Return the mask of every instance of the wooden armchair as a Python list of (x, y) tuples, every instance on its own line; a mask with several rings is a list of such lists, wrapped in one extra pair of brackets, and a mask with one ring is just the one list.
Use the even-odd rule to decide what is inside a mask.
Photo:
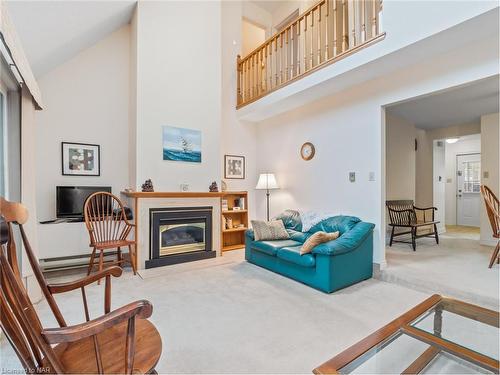
[[(92, 272), (97, 251), (99, 251), (99, 258), (98, 267), (99, 271), (103, 271), (103, 264), (104, 252), (113, 249), (117, 249), (117, 260), (112, 264), (121, 265), (125, 262), (130, 263), (135, 276), (137, 263), (136, 254), (137, 247), (135, 240), (131, 240), (127, 238), (135, 225), (130, 223), (126, 216), (124, 207), (122, 203), (117, 197), (110, 193), (106, 192), (98, 192), (89, 196), (84, 205), (84, 216), (87, 229), (89, 233), (90, 241), (90, 245), (93, 249), (88, 268), (88, 276)], [(128, 259), (125, 259), (121, 251), (122, 247), (128, 247)]]
[[(0, 268), (1, 272), (0, 315), (0, 325), (27, 372), (78, 373), (153, 373), (161, 354), (161, 339), (157, 329), (146, 319), (152, 315), (152, 305), (147, 301), (136, 301), (111, 312), (111, 276), (121, 276), (120, 267), (112, 267), (73, 282), (58, 284), (48, 284), (43, 276), (25, 233), (23, 226), (28, 217), (27, 211), (21, 204), (8, 202), (0, 197)], [(18, 224), (26, 252), (36, 278), (60, 327), (56, 328), (44, 329), (29, 298), (21, 278), (17, 262), (16, 248), (12, 233), (12, 224)], [(68, 327), (52, 294), (81, 289), (86, 322)], [(105, 314), (91, 321), (84, 287), (93, 283), (100, 278), (106, 278), (104, 310)]]
[(482, 185), (480, 189), (481, 189), (481, 193), (484, 199), (488, 216), (492, 229), (493, 237), (497, 239), (497, 244), (492, 254), (489, 265), (489, 268), (491, 268), (495, 262), (500, 263), (500, 253), (499, 255), (500, 247), (500, 207), (499, 200), (491, 190), (491, 189), (484, 185)]
[[(392, 246), (393, 242), (410, 243), (406, 241), (395, 241), (393, 237), (409, 234), (411, 234), (411, 243), (414, 252), (416, 250), (416, 239), (418, 238), (434, 236), (437, 244), (439, 244), (439, 240), (437, 228), (439, 221), (435, 221), (434, 213), (438, 209), (435, 207), (420, 208), (415, 206), (413, 200), (391, 200), (385, 202), (388, 209), (390, 222), (389, 224), (392, 228), (390, 242), (389, 246)], [(433, 232), (418, 235), (417, 230), (422, 227), (427, 227), (429, 226), (433, 227)], [(409, 230), (401, 232), (394, 232), (397, 227), (402, 228), (409, 228)], [(417, 211), (422, 213), (422, 219), (418, 219)]]

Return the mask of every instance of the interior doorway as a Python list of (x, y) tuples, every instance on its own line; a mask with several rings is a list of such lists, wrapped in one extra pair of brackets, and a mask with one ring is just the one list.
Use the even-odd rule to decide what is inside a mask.
[[(416, 207), (428, 208), (433, 206), (435, 217), (431, 221), (438, 221), (439, 244), (432, 238), (417, 238), (415, 251), (406, 243), (389, 244), (390, 226), (386, 232), (386, 266), (378, 276), (382, 280), (399, 284), (417, 286), (426, 291), (440, 293), (475, 302), (481, 305), (498, 305), (499, 289), (498, 285), (499, 267), (487, 269), (494, 247), (486, 241), (491, 237), (480, 189), (481, 185), (492, 186), (499, 191), (498, 173), (500, 160), (498, 156), (499, 142), (498, 120), (493, 124), (492, 119), (498, 119), (499, 105), (499, 77), (496, 76), (457, 87), (385, 106), (385, 200), (413, 200)], [(417, 225), (427, 219), (416, 216)], [(386, 214), (386, 224), (391, 221)]]

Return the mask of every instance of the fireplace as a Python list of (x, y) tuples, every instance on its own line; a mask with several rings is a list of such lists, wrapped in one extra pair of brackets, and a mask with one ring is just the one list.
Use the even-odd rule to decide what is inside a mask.
[(175, 208), (156, 208), (150, 209), (150, 259), (145, 262), (145, 267), (150, 268), (216, 257), (216, 253), (212, 248), (212, 207), (177, 207)]

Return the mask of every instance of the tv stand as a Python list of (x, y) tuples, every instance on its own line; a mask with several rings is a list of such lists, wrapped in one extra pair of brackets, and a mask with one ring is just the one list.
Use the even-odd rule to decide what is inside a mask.
[(84, 222), (84, 218), (82, 217), (76, 217), (72, 218), (59, 218), (50, 220), (42, 221), (38, 222), (41, 224), (54, 224), (67, 223), (71, 223)]

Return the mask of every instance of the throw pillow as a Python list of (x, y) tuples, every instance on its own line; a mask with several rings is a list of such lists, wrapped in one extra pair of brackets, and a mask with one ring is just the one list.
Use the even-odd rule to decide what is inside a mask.
[(269, 240), (277, 240), (288, 239), (289, 235), (285, 228), (282, 220), (276, 220), (267, 222), (265, 221), (257, 221), (253, 220), (251, 221), (254, 232), (255, 239), (256, 241)]
[(340, 235), (339, 231), (328, 233), (321, 231), (319, 231), (310, 236), (305, 242), (300, 250), (300, 254), (303, 255), (312, 252), (313, 248), (322, 243), (337, 239)]

